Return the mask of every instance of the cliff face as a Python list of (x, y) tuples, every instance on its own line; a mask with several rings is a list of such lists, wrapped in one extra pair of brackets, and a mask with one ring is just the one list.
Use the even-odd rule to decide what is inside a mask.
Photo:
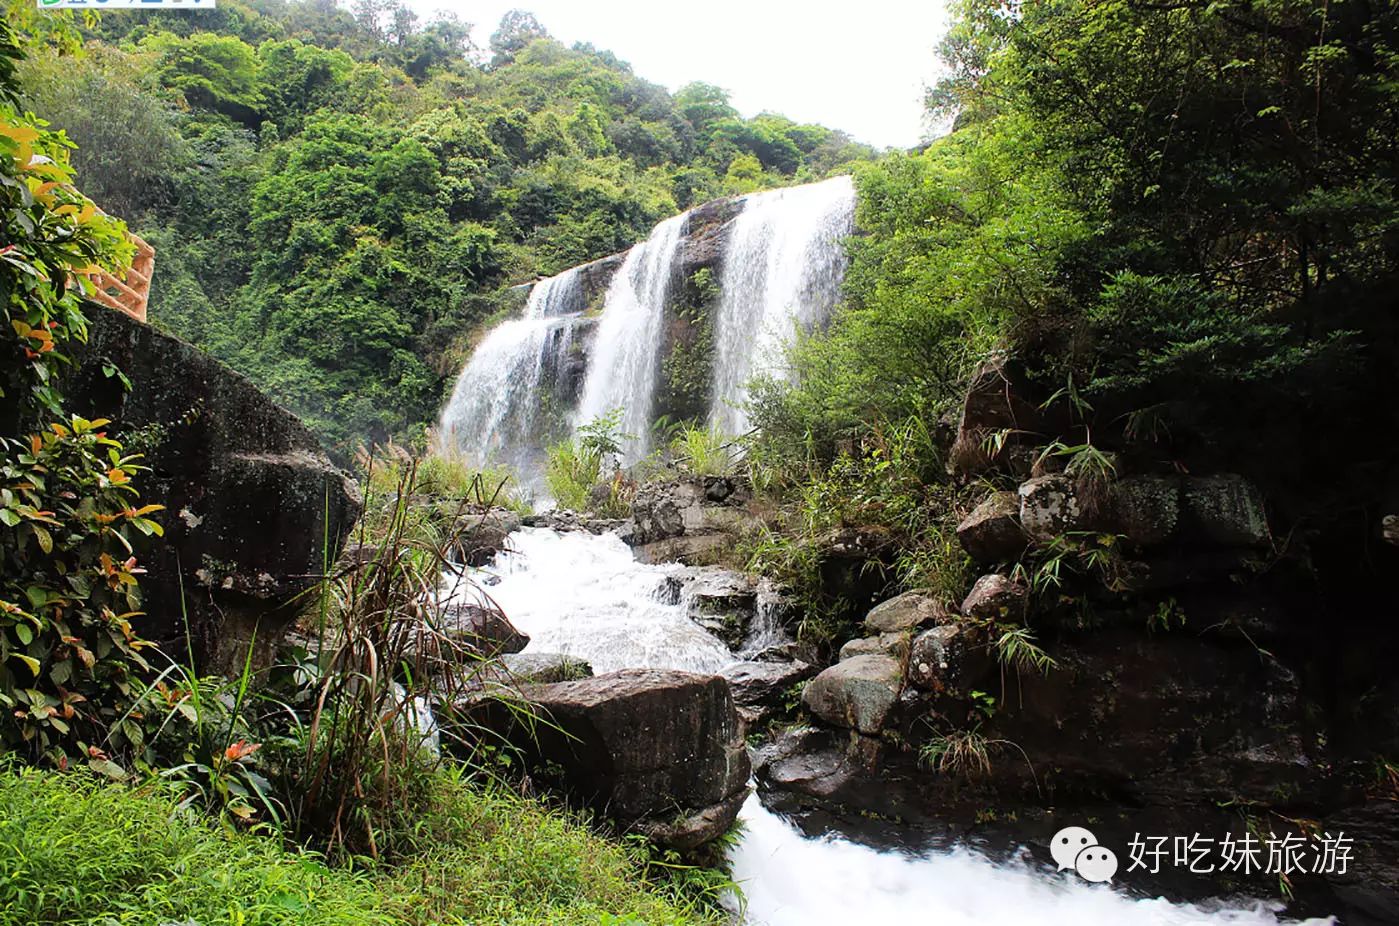
[[(717, 280), (721, 272), (724, 249), (733, 221), (742, 210), (742, 198), (726, 198), (704, 204), (690, 211), (673, 268), (674, 276), (665, 308), (656, 415), (672, 419), (702, 418), (708, 409), (713, 338), (711, 312), (717, 301)], [(592, 347), (592, 336), (612, 278), (624, 264), (626, 251), (576, 267), (586, 313), (575, 336), (576, 352), (566, 360), (561, 398), (566, 403), (576, 403)]]
[(108, 417), (129, 452), (144, 454), (152, 469), (139, 480), (143, 502), (165, 505), (159, 517), (166, 535), (141, 553), (149, 574), (141, 582), (146, 616), (138, 631), (158, 641), (174, 641), (184, 633), (185, 613), (198, 657), (213, 667), (240, 665), (248, 643), (256, 636), (259, 658), (266, 658), (287, 624), (306, 603), (296, 601), (325, 571), (360, 512), (360, 502), (355, 482), (335, 467), (300, 420), (273, 402), (247, 379), (185, 342), (108, 309), (93, 309), (89, 341), (77, 352), (68, 392), (73, 409), (87, 418)]
[[(958, 416), (945, 423), (953, 479), (961, 483), (969, 507), (956, 533), (978, 576), (959, 601), (916, 590), (877, 605), (865, 615), (856, 638), (806, 687), (803, 703), (815, 726), (778, 735), (755, 763), (759, 781), (790, 809), (841, 808), (953, 828), (976, 826), (1025, 843), (1043, 845), (1059, 828), (1093, 819), (1096, 837), (1122, 857), (1134, 835), (1310, 835), (1343, 831), (1353, 839), (1356, 863), (1345, 872), (1294, 872), (1289, 889), (1319, 912), (1350, 912), (1349, 922), (1395, 922), (1399, 915), (1399, 691), (1389, 664), (1399, 642), (1391, 580), (1399, 568), (1399, 548), (1384, 540), (1382, 518), (1361, 519), (1354, 537), (1288, 518), (1300, 505), (1235, 472), (1186, 473), (1128, 446), (1104, 459), (1112, 468), (1096, 477), (1042, 449), (1056, 438), (1076, 444), (1006, 362), (978, 370)], [(1180, 872), (1138, 873), (1128, 883), (1182, 895), (1218, 893), (1221, 882)], [(1277, 884), (1239, 877), (1240, 890), (1269, 893)], [(859, 553), (858, 561), (876, 566), (880, 556)], [(1363, 564), (1344, 554), (1369, 549)]]

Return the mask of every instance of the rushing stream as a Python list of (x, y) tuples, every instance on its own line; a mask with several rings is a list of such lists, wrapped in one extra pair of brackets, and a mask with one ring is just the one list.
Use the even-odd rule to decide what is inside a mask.
[[(1072, 872), (1057, 873), (1026, 857), (1018, 861), (996, 862), (970, 848), (938, 848), (915, 854), (871, 848), (839, 837), (808, 838), (753, 796), (743, 808), (744, 834), (730, 861), (747, 900), (746, 921), (751, 926), (841, 926), (924, 923), (951, 926), (1165, 926), (1208, 923), (1273, 924), (1280, 922), (1273, 906), (1262, 902), (1197, 905), (1134, 897), (1111, 887), (1083, 882)], [(721, 642), (687, 618), (682, 596), (678, 604), (668, 579), (684, 570), (678, 565), (641, 565), (618, 537), (525, 528), (510, 537), (512, 549), (476, 575), (516, 625), (532, 637), (527, 651), (564, 652), (588, 660), (599, 673), (627, 667), (661, 667), (712, 672), (735, 659)]]

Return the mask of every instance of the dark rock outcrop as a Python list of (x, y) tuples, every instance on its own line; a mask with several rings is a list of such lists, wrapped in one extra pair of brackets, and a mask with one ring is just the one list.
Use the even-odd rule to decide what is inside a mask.
[(751, 721), (761, 720), (766, 716), (785, 707), (785, 702), (794, 686), (814, 676), (817, 671), (814, 666), (799, 660), (784, 661), (747, 661), (735, 663), (723, 669), (720, 673), (729, 683), (733, 699), (740, 710)]
[(919, 689), (941, 693), (965, 694), (982, 683), (993, 674), (995, 664), (986, 631), (980, 627), (964, 624), (947, 624), (924, 631), (912, 641), (908, 662), (908, 681)]
[[(1007, 460), (1041, 425), (1042, 414), (1036, 405), (1026, 401), (1021, 379), (1014, 365), (1004, 357), (997, 357), (980, 365), (973, 374), (956, 424), (948, 468), (961, 473), (979, 473)], [(998, 442), (991, 439), (998, 435), (1002, 438)]]
[[(255, 636), (257, 663), (266, 665), (278, 640), (305, 602), (298, 598), (314, 586), (336, 555), (361, 508), (355, 482), (333, 465), (309, 430), (242, 376), (188, 344), (119, 313), (103, 309), (92, 312), (88, 343), (74, 350), (75, 370), (67, 387), (73, 409), (88, 418), (108, 417), (129, 451), (143, 453), (152, 470), (140, 477), (142, 501), (167, 506), (158, 516), (166, 536), (140, 552), (148, 573), (141, 581), (146, 614), (137, 629), (147, 637), (170, 642), (183, 634), (182, 610), (187, 613), (197, 655), (208, 668), (238, 665)], [(131, 383), (129, 391), (108, 369), (119, 369)]]
[(745, 796), (751, 767), (728, 683), (723, 678), (672, 670), (629, 669), (580, 680), (522, 687), (521, 695), (542, 719), (530, 729), (516, 723), (513, 712), (490, 723), (521, 750), (539, 779), (553, 783), (599, 813), (658, 842), (680, 850), (690, 850), (723, 834), (733, 822)]
[(753, 497), (747, 481), (741, 477), (705, 476), (644, 484), (638, 490), (632, 504), (632, 517), (621, 532), (624, 539), (636, 549), (638, 558), (648, 562), (668, 561), (693, 562), (704, 553), (732, 542), (738, 530), (750, 517), (746, 507)]

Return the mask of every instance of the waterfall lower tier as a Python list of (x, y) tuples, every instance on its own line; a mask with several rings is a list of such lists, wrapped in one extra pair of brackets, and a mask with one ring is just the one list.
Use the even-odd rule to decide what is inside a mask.
[[(747, 901), (743, 921), (750, 926), (881, 926), (926, 921), (948, 926), (1179, 926), (1190, 924), (1275, 925), (1280, 905), (1254, 901), (1187, 904), (1131, 896), (1119, 888), (1082, 881), (1073, 871), (1055, 872), (1024, 854), (1010, 861), (996, 861), (966, 846), (936, 847), (913, 853), (877, 849), (836, 836), (811, 839), (751, 796), (740, 815), (745, 829), (729, 860)], [(670, 667), (711, 672), (735, 659), (718, 640), (687, 618), (681, 605), (667, 603), (666, 580), (684, 567), (640, 564), (617, 536), (525, 529), (510, 536), (510, 550), (476, 575), (514, 624), (532, 636), (526, 652), (564, 652), (590, 661), (598, 672), (630, 667)]]
[(551, 413), (561, 423), (571, 400), (566, 365), (573, 350), (583, 304), (576, 268), (537, 283), (532, 289), (523, 317), (504, 322), (488, 332), (459, 376), (439, 423), (444, 445), (477, 465), (504, 464), (522, 474), (537, 473)]

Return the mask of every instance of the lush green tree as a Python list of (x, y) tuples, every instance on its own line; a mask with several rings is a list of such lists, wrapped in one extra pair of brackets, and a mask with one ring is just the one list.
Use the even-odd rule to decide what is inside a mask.
[(493, 54), (492, 66), (497, 67), (511, 62), (517, 54), (536, 40), (551, 38), (547, 31), (532, 13), (516, 9), (508, 12), (503, 16), (496, 31), (490, 36), (489, 47)]

